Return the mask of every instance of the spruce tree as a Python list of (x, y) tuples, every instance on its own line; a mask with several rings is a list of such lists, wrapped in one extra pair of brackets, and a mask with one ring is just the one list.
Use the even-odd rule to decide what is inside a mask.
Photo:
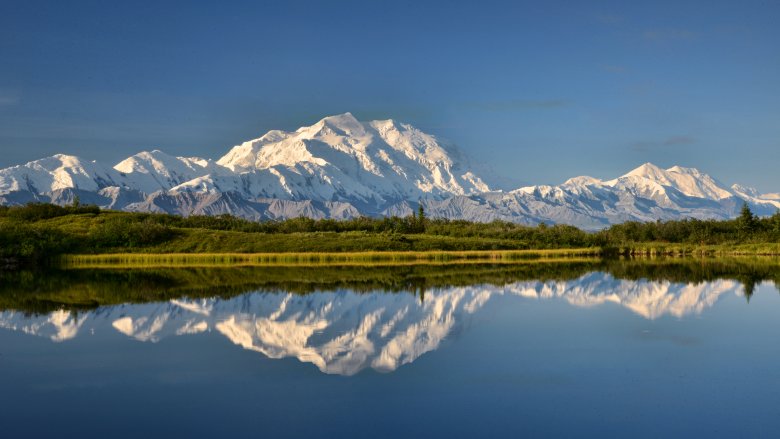
[(418, 228), (420, 232), (424, 232), (425, 230), (425, 226), (426, 218), (424, 208), (422, 204), (420, 204), (418, 208), (418, 219), (417, 217)]
[(771, 230), (775, 233), (780, 233), (780, 210), (778, 210), (771, 218), (770, 223), (771, 221)]
[(738, 218), (738, 225), (740, 232), (747, 234), (754, 232), (757, 226), (757, 220), (752, 212), (746, 202), (742, 206), (740, 215)]

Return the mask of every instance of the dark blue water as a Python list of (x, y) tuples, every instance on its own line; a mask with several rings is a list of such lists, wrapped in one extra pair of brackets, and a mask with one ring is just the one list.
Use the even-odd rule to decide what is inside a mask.
[(64, 310), (39, 314), (10, 310), (0, 312), (0, 435), (4, 437), (191, 437), (236, 435), (258, 437), (775, 437), (780, 429), (780, 297), (773, 283), (759, 283), (748, 303), (741, 284), (731, 279), (689, 284), (664, 281), (621, 280), (597, 271), (569, 281), (547, 282), (522, 281), (503, 286), (446, 287), (427, 291), (424, 298), (407, 293), (324, 291), (306, 295), (252, 292), (228, 299), (183, 299), (153, 303), (119, 305), (77, 312)]

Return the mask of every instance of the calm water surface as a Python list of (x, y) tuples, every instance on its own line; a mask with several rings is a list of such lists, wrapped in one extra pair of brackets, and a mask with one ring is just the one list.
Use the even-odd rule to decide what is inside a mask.
[[(653, 269), (633, 275), (625, 269), (581, 267), (556, 277), (554, 267), (539, 275), (494, 273), (488, 278), (470, 270), (454, 280), (416, 274), (398, 284), (387, 278), (398, 273), (378, 273), (381, 282), (314, 282), (302, 291), (296, 278), (286, 287), (279, 282), (242, 287), (210, 296), (208, 286), (196, 294), (157, 272), (155, 283), (123, 274), (112, 284), (104, 274), (79, 274), (76, 278), (46, 282), (46, 273), (6, 280), (4, 308), (0, 313), (0, 422), (3, 437), (181, 437), (241, 435), (256, 437), (507, 437), (530, 436), (598, 437), (776, 437), (780, 420), (780, 300), (771, 265), (758, 272), (740, 269), (691, 274), (690, 270)], [(80, 294), (108, 296), (113, 300), (74, 305), (72, 298)], [(132, 291), (166, 291), (139, 299)]]

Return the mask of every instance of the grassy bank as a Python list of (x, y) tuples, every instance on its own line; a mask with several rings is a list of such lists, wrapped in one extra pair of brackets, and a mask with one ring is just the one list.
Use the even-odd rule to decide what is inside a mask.
[[(282, 221), (253, 222), (230, 216), (208, 217), (204, 216), (182, 217), (173, 215), (104, 211), (92, 206), (63, 207), (44, 204), (10, 208), (0, 206), (0, 266), (29, 265), (57, 259), (62, 255), (108, 255), (101, 260), (124, 260), (136, 264), (159, 261), (172, 264), (197, 263), (263, 263), (320, 261), (369, 262), (381, 259), (392, 261), (503, 260), (526, 257), (539, 257), (545, 250), (556, 256), (610, 255), (780, 255), (780, 213), (768, 218), (755, 218), (747, 209), (739, 219), (723, 221), (688, 220), (644, 223), (626, 222), (592, 234), (567, 225), (528, 226), (499, 221), (480, 223), (426, 218), (422, 215), (403, 218), (360, 218), (342, 221), (299, 218)], [(118, 256), (141, 253), (146, 256)]]
[(79, 255), (64, 255), (59, 258), (58, 265), (68, 268), (126, 267), (178, 267), (182, 266), (201, 267), (229, 265), (240, 266), (253, 266), (348, 265), (371, 266), (402, 265), (422, 265), (478, 263), (509, 263), (538, 261), (551, 263), (558, 262), (572, 262), (596, 257), (601, 254), (600, 249), (594, 248), (578, 249), (525, 250), (503, 251), (436, 251), (414, 252), (384, 251), (315, 253), (311, 252), (295, 253), (134, 253)]
[(618, 254), (628, 256), (670, 256), (674, 257), (685, 256), (780, 256), (780, 243), (719, 244), (715, 245), (688, 244), (655, 242), (650, 242), (646, 243), (632, 243), (616, 250)]
[(534, 262), (559, 263), (591, 260), (595, 258), (622, 256), (636, 258), (670, 257), (674, 258), (695, 257), (748, 257), (753, 256), (780, 257), (780, 245), (690, 246), (661, 243), (648, 243), (640, 246), (606, 250), (598, 248), (524, 250), (421, 251), (310, 252), (260, 253), (146, 253), (69, 254), (60, 256), (54, 261), (56, 265), (65, 268), (201, 267), (238, 266), (320, 266), (324, 265), (367, 266), (412, 265), (477, 264), (491, 263), (498, 264), (511, 264), (521, 262)]

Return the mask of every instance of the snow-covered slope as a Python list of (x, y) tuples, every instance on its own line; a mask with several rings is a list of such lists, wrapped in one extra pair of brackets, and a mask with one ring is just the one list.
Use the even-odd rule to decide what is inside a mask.
[(26, 164), (0, 170), (0, 194), (5, 194), (22, 191), (27, 191), (37, 194), (43, 194), (62, 189), (74, 188), (89, 191), (97, 191), (105, 187), (117, 185), (120, 177), (117, 172), (94, 161), (87, 161), (75, 156), (58, 154), (50, 157), (30, 162)]
[(38, 316), (12, 311), (0, 312), (0, 327), (46, 337), (58, 343), (86, 334), (117, 332), (140, 341), (155, 342), (164, 338), (215, 331), (240, 348), (258, 352), (270, 358), (293, 358), (315, 365), (322, 373), (352, 375), (368, 367), (382, 371), (392, 371), (437, 348), (456, 328), (461, 327), (490, 300), (499, 296), (521, 297), (527, 299), (559, 299), (581, 308), (615, 303), (648, 320), (667, 316), (682, 317), (701, 313), (716, 303), (725, 294), (745, 294), (737, 281), (719, 280), (698, 284), (621, 280), (604, 273), (593, 272), (571, 281), (519, 282), (499, 287), (482, 285), (438, 289), (426, 292), (424, 300), (411, 294), (335, 292), (319, 292), (305, 295), (264, 293), (252, 293), (231, 299), (180, 299), (167, 302), (110, 306), (87, 312), (58, 311)]
[(285, 189), (283, 193), (269, 189), (276, 197), (285, 197), (355, 201), (380, 205), (389, 201), (412, 200), (478, 193), (489, 190), (488, 186), (470, 170), (470, 164), (454, 146), (441, 143), (435, 138), (409, 125), (389, 120), (360, 123), (349, 113), (324, 118), (312, 126), (301, 128), (294, 132), (272, 131), (259, 138), (235, 147), (217, 163), (239, 173), (261, 171), (248, 178), (251, 195), (260, 195), (258, 191), (274, 185)]
[(718, 181), (694, 168), (686, 168), (677, 166), (664, 170), (651, 163), (647, 163), (618, 178), (603, 183), (608, 186), (621, 188), (638, 193), (652, 194), (656, 192), (662, 193), (668, 198), (668, 190), (672, 189), (686, 196), (704, 199), (717, 200), (732, 197), (734, 193), (725, 188)]
[(457, 148), (411, 126), (391, 120), (360, 122), (349, 113), (324, 118), (313, 125), (289, 132), (276, 130), (237, 146), (216, 162), (200, 158), (173, 157), (158, 150), (138, 153), (110, 167), (63, 154), (0, 170), (0, 204), (17, 204), (43, 200), (66, 205), (77, 196), (83, 202), (114, 209), (176, 213), (181, 215), (229, 213), (256, 220), (306, 216), (314, 218), (347, 218), (362, 215), (408, 215), (422, 202), (430, 216), (485, 221), (499, 219), (528, 224), (565, 223), (593, 229), (629, 220), (650, 221), (659, 219), (735, 217), (745, 201), (759, 216), (772, 214), (780, 208), (780, 194), (759, 194), (756, 190), (736, 185), (727, 187), (698, 169), (675, 166), (665, 170), (648, 163), (612, 180), (602, 180), (591, 177), (575, 177), (558, 186), (528, 186), (506, 192), (493, 190), (484, 182), (497, 180), (494, 174), (461, 153)]
[(723, 219), (736, 217), (743, 203), (747, 203), (754, 212), (760, 215), (772, 215), (780, 208), (780, 202), (768, 196), (761, 196), (753, 189), (746, 189), (736, 185), (729, 189), (710, 176), (696, 169), (676, 166), (665, 170), (647, 163), (615, 179), (604, 181), (588, 176), (575, 177), (558, 186), (541, 185), (524, 187), (506, 193), (492, 192), (466, 197), (454, 197), (441, 202), (425, 201), (430, 216), (461, 217), (483, 221), (498, 219), (535, 225), (540, 222), (572, 224), (589, 229), (598, 229), (611, 224), (632, 220), (648, 221), (690, 218), (709, 219)]
[(173, 157), (158, 150), (149, 152), (142, 152), (128, 158), (114, 166), (114, 170), (118, 171), (122, 177), (122, 184), (129, 188), (135, 189), (147, 193), (151, 193), (162, 190), (164, 191), (192, 180), (211, 174), (220, 174), (220, 166), (209, 160), (198, 158)]

